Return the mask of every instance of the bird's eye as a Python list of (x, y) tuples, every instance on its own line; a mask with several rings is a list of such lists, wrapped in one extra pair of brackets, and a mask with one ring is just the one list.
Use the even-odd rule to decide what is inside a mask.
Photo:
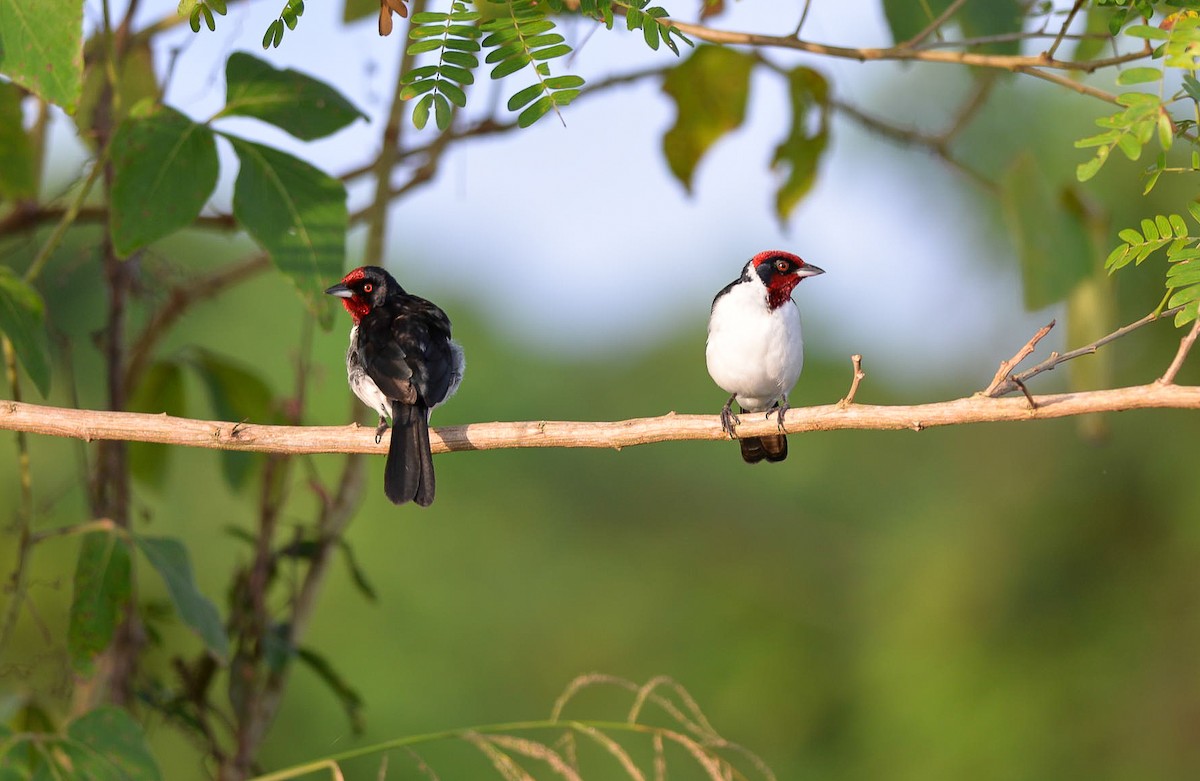
[(775, 262), (775, 266), (778, 271), (783, 272), (787, 272), (789, 263), (785, 259), (780, 259)]
[(373, 289), (373, 285), (370, 283), (365, 283), (362, 288), (365, 293), (370, 293)]

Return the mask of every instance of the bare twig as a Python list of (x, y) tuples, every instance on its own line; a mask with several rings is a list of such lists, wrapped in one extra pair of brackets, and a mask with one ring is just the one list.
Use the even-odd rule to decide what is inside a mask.
[(861, 381), (865, 378), (865, 374), (862, 370), (862, 356), (859, 354), (853, 354), (851, 358), (853, 370), (851, 384), (846, 396), (836, 404), (844, 409), (853, 403)]
[(1043, 55), (1011, 55), (989, 54), (970, 51), (913, 48), (900, 45), (879, 48), (835, 46), (800, 40), (796, 37), (722, 30), (671, 19), (671, 23), (685, 34), (712, 43), (798, 50), (812, 54), (859, 61), (916, 61), (965, 65), (1018, 72), (1036, 68), (1088, 73), (1104, 68), (1144, 59), (1151, 55), (1148, 49), (1084, 61), (1061, 60)]
[(923, 29), (910, 39), (897, 44), (897, 48), (910, 49), (916, 47), (937, 31), (962, 8), (967, 0), (953, 0), (948, 6)]
[[(403, 49), (395, 80), (387, 122), (382, 135), (380, 151), (373, 166), (373, 174), (376, 179), (374, 197), (367, 214), (368, 227), (364, 263), (378, 265), (382, 263), (386, 240), (388, 208), (391, 202), (391, 174), (398, 160), (404, 124), (404, 110), (406, 103), (401, 96), (404, 85), (402, 76), (411, 69), (414, 58), (407, 46), (406, 36), (398, 36), (397, 41)], [(410, 9), (410, 18), (424, 12), (425, 0), (413, 0)]]
[(1025, 371), (1011, 377), (1011, 383), (1002, 383), (991, 391), (990, 396), (997, 397), (1011, 392), (1019, 387), (1018, 383), (1027, 381), (1034, 376), (1052, 370), (1064, 362), (1086, 355), (1094, 353), (1101, 347), (1163, 317), (1170, 316), (1178, 311), (1183, 307), (1176, 307), (1162, 312), (1153, 312), (1089, 344), (1065, 353), (1054, 352), (1047, 359)]
[(1049, 49), (1045, 52), (1045, 56), (1052, 58), (1054, 57), (1059, 47), (1068, 34), (1069, 27), (1087, 0), (1076, 0), (1073, 5), (1058, 33)]
[(1200, 331), (1200, 318), (1196, 318), (1189, 332), (1182, 339), (1176, 354), (1166, 372), (1157, 381), (1162, 384), (1173, 384), (1177, 375), (1194, 344)]
[[(0, 626), (0, 649), (5, 648), (25, 598), (25, 581), (31, 537), (31, 530), (34, 507), (31, 470), (27, 437), (25, 432), (17, 431), (16, 440), (20, 493), (20, 500), (16, 505), (17, 559), (5, 590), (11, 593)], [(7, 336), (0, 335), (0, 344), (2, 348), (6, 375), (15, 401), (20, 402), (21, 392), (15, 349)]]
[(1001, 362), (997, 371), (992, 380), (983, 392), (984, 396), (994, 396), (996, 389), (1009, 380), (1013, 369), (1018, 365), (1035, 350), (1037, 345), (1051, 330), (1056, 324), (1056, 320), (1052, 320), (1046, 325), (1041, 328), (1008, 360)]
[[(296, 427), (197, 420), (150, 414), (60, 408), (9, 401), (0, 403), (0, 429), (89, 440), (141, 441), (201, 448), (281, 453), (386, 453), (388, 443), (375, 444), (373, 427), (348, 426)], [(844, 409), (836, 404), (790, 409), (783, 429), (786, 434), (847, 429), (896, 430), (979, 423), (1060, 418), (1088, 413), (1157, 408), (1200, 409), (1200, 387), (1155, 384), (1035, 397), (1038, 409), (1030, 411), (1023, 400), (974, 396), (948, 401), (909, 406), (853, 405)], [(482, 423), (441, 427), (431, 430), (433, 452), (553, 447), (618, 448), (669, 441), (728, 440), (717, 415), (667, 414), (663, 416), (607, 422), (543, 421)], [(769, 435), (779, 432), (776, 418), (744, 413), (736, 430), (740, 437)]]

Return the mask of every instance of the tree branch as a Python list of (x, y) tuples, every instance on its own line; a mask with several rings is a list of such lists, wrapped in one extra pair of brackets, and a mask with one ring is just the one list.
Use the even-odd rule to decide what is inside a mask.
[(861, 48), (827, 45), (785, 36), (722, 30), (671, 19), (670, 23), (685, 34), (711, 43), (797, 50), (813, 54), (860, 61), (917, 61), (966, 65), (1019, 72), (1036, 68), (1091, 73), (1099, 69), (1147, 58), (1151, 53), (1148, 47), (1138, 51), (1085, 61), (1061, 60), (1046, 54), (1032, 55), (1005, 55), (926, 48), (909, 47), (903, 44), (880, 48), (865, 47)]
[[(294, 427), (186, 419), (162, 415), (60, 408), (9, 401), (0, 403), (0, 429), (92, 440), (138, 441), (203, 448), (278, 453), (386, 453), (387, 441), (376, 445), (373, 427), (351, 426)], [(922, 430), (926, 428), (975, 423), (1037, 420), (1138, 409), (1200, 409), (1200, 387), (1157, 383), (1107, 390), (1037, 396), (1032, 410), (1025, 399), (976, 396), (913, 406), (852, 405), (844, 408), (836, 404), (790, 409), (784, 429), (788, 433), (841, 430)], [(673, 412), (657, 417), (608, 422), (558, 421), (496, 422), (441, 427), (431, 430), (433, 452), (552, 447), (619, 448), (660, 442), (728, 439), (717, 415), (677, 414)], [(741, 437), (776, 434), (778, 422), (761, 414), (743, 413), (737, 431)]]

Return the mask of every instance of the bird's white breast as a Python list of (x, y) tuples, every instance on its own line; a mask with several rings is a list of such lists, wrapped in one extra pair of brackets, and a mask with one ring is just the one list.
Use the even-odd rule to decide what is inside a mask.
[(349, 385), (354, 393), (362, 402), (382, 416), (390, 419), (392, 414), (391, 403), (387, 397), (365, 371), (358, 348), (358, 326), (354, 325), (350, 332), (350, 339), (347, 354), (347, 372)]
[(803, 364), (803, 347), (799, 309), (791, 300), (773, 310), (768, 308), (765, 285), (753, 278), (748, 282), (736, 284), (715, 302), (710, 318), (706, 354), (708, 371), (715, 382), (728, 393), (735, 395), (740, 406), (746, 411), (761, 411), (769, 408), (791, 391), (801, 372)]

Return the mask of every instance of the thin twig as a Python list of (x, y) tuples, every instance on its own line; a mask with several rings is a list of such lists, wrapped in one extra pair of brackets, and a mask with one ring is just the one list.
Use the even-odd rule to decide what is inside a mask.
[(806, 21), (812, 4), (812, 0), (805, 0), (805, 2), (800, 17), (792, 34), (792, 37), (798, 39)]
[(910, 39), (897, 44), (897, 48), (910, 49), (919, 45), (935, 32), (961, 9), (967, 0), (954, 0), (948, 6), (923, 29)]
[(860, 61), (916, 61), (965, 65), (1019, 72), (1034, 68), (1090, 73), (1100, 69), (1148, 58), (1152, 52), (1147, 48), (1137, 51), (1084, 61), (1063, 60), (1039, 55), (1006, 55), (964, 51), (945, 51), (938, 49), (914, 49), (899, 45), (888, 47), (850, 47), (822, 44), (784, 36), (723, 30), (671, 19), (670, 23), (687, 35), (712, 43), (798, 50), (817, 55)]
[(1176, 354), (1166, 372), (1157, 381), (1162, 384), (1173, 384), (1177, 375), (1200, 333), (1200, 317), (1193, 321), (1193, 325), (1188, 334), (1181, 338), (1181, 342)]
[(990, 395), (994, 397), (1002, 396), (1018, 388), (1016, 382), (1025, 382), (1037, 375), (1053, 369), (1065, 362), (1086, 355), (1093, 354), (1101, 347), (1163, 317), (1169, 316), (1179, 311), (1183, 307), (1176, 307), (1162, 312), (1153, 312), (1089, 344), (1065, 353), (1054, 352), (1045, 360), (1031, 368), (1012, 377), (1012, 385), (1002, 384), (994, 389)]
[[(17, 558), (6, 589), (11, 593), (0, 626), (0, 649), (5, 648), (25, 598), (25, 582), (31, 537), (31, 529), (34, 512), (34, 499), (32, 487), (32, 475), (27, 437), (25, 432), (19, 430), (16, 434), (16, 442), (20, 499), (16, 507)], [(9, 338), (0, 334), (0, 344), (2, 348), (6, 375), (14, 400), (19, 403), (21, 399), (21, 390), (15, 350)]]
[(1012, 370), (1033, 352), (1038, 344), (1051, 330), (1057, 322), (1052, 319), (1049, 323), (1038, 330), (1017, 352), (1013, 357), (1000, 363), (999, 367), (992, 380), (983, 392), (984, 396), (994, 396), (996, 389), (1004, 383), (1010, 380)]
[(1070, 26), (1078, 13), (1084, 5), (1087, 0), (1075, 0), (1073, 5), (1058, 33), (1049, 49), (1045, 53), (1046, 57), (1053, 58), (1062, 42), (1066, 38)]
[(865, 378), (865, 374), (862, 370), (862, 357), (859, 353), (851, 356), (853, 371), (851, 384), (846, 396), (836, 404), (844, 409), (853, 404), (857, 392), (861, 381)]
[[(403, 49), (395, 80), (387, 122), (382, 135), (380, 151), (373, 166), (373, 174), (376, 179), (374, 198), (367, 212), (368, 222), (364, 264), (382, 265), (387, 232), (388, 210), (391, 203), (391, 174), (398, 160), (404, 125), (404, 109), (407, 104), (402, 98), (403, 77), (412, 67), (415, 55), (411, 54), (407, 44), (407, 36), (398, 36), (397, 41)], [(413, 0), (410, 9), (410, 19), (423, 12), (425, 7), (425, 0)]]

